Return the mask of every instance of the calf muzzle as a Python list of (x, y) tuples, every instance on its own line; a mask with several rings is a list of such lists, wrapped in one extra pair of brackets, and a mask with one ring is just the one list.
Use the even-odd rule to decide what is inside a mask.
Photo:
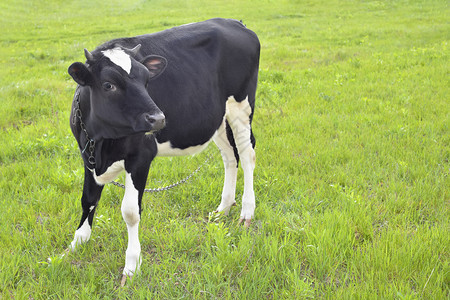
[(165, 120), (165, 115), (161, 113), (157, 114), (153, 114), (145, 113), (143, 114), (142, 114), (138, 121), (136, 125), (138, 131), (145, 131), (151, 133), (160, 130), (164, 128), (166, 123)]

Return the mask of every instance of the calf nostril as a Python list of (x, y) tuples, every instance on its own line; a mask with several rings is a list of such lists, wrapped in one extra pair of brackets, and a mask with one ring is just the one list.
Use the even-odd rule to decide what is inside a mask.
[(145, 115), (145, 119), (148, 123), (152, 124), (155, 123), (156, 120), (151, 115), (147, 114)]

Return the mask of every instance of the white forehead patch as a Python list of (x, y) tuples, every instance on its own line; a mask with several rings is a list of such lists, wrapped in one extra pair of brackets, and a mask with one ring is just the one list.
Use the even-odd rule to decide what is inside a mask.
[(113, 63), (120, 67), (124, 70), (129, 74), (130, 74), (131, 68), (131, 60), (130, 56), (121, 49), (119, 48), (113, 48), (115, 49), (110, 49), (103, 51), (102, 52), (105, 56), (109, 58)]

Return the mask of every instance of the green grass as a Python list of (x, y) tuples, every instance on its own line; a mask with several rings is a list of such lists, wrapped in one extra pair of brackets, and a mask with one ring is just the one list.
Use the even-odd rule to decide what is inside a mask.
[[(449, 299), (449, 168), (450, 147), (449, 128), (449, 10), (447, 1), (200, 1), (5, 1), (0, 2), (0, 150), (0, 299), (175, 298), (206, 299), (296, 299), (309, 298), (345, 299)], [(255, 171), (256, 216), (249, 231), (237, 225), (244, 180), (240, 171), (237, 192), (238, 206), (226, 217), (212, 223), (207, 214), (216, 208), (220, 200), (223, 172), (219, 153), (212, 145), (208, 150), (216, 158), (189, 183), (169, 192), (145, 195), (140, 231), (143, 259), (141, 274), (123, 288), (119, 288), (127, 240), (126, 227), (121, 217), (120, 206), (123, 191), (110, 185), (105, 188), (95, 220), (91, 241), (61, 260), (58, 256), (71, 241), (81, 214), (80, 201), (83, 176), (82, 162), (69, 128), (69, 115), (75, 84), (66, 71), (71, 62), (83, 60), (83, 48), (91, 49), (108, 39), (147, 33), (212, 17), (240, 18), (259, 35), (262, 45), (259, 87), (253, 130), (257, 139), (257, 167)], [(169, 184), (185, 176), (203, 162), (205, 154), (189, 158), (156, 159), (150, 172), (149, 187)]]

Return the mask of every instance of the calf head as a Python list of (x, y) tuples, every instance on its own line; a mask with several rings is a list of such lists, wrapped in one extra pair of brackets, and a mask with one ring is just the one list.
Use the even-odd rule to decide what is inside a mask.
[(82, 88), (88, 90), (81, 93), (81, 103), (89, 101), (88, 110), (83, 114), (88, 131), (94, 139), (107, 138), (115, 139), (141, 133), (150, 133), (162, 129), (165, 125), (165, 117), (163, 113), (156, 105), (148, 93), (148, 82), (162, 73), (168, 64), (165, 58), (154, 55), (150, 55), (139, 61), (135, 59), (139, 50), (140, 44), (132, 49), (118, 47), (92, 53), (85, 49), (86, 63), (76, 62), (69, 67), (68, 72), (72, 77)]

